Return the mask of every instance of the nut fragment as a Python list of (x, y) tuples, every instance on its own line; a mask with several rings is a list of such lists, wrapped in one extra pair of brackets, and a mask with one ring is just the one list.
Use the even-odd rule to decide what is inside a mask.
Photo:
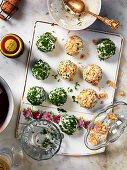
[(99, 93), (99, 98), (107, 98), (107, 96), (108, 96), (106, 92), (102, 93)]
[(105, 83), (108, 85), (110, 86), (108, 87), (114, 87), (112, 88), (116, 89), (116, 84), (110, 80), (109, 80)]
[(125, 92), (124, 91), (120, 91), (119, 94), (121, 96), (125, 96)]
[(107, 118), (109, 119), (113, 119), (117, 121), (118, 119), (115, 113), (110, 112), (109, 114), (108, 112)]

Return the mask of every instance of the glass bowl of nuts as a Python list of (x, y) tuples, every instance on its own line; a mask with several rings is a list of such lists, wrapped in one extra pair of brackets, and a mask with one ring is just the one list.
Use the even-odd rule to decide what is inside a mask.
[(127, 108), (127, 103), (121, 101), (117, 101), (119, 102), (116, 102), (112, 105), (110, 105), (99, 111), (98, 112), (98, 113), (91, 122), (88, 128), (84, 138), (84, 142), (87, 147), (88, 148), (92, 150), (97, 150), (101, 148), (105, 147), (109, 144), (115, 142), (122, 134), (127, 126), (127, 118), (126, 114)]

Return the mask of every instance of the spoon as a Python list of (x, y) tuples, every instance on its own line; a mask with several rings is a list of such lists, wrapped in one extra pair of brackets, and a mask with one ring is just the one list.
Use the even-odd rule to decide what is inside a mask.
[(113, 29), (117, 29), (119, 27), (120, 23), (119, 21), (115, 21), (114, 19), (108, 19), (107, 17), (103, 17), (93, 13), (86, 9), (84, 2), (81, 0), (62, 0), (64, 1), (64, 5), (65, 3), (74, 13), (79, 14), (84, 13), (84, 12), (89, 14), (97, 18), (107, 25), (108, 25)]

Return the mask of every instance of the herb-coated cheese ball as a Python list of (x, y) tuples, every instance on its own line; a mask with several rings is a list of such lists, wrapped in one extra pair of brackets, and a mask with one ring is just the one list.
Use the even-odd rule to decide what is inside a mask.
[(83, 79), (88, 82), (94, 85), (98, 85), (99, 82), (102, 78), (102, 70), (98, 65), (94, 64), (89, 64), (84, 68), (83, 73)]
[(62, 132), (63, 132), (69, 135), (74, 135), (72, 134), (76, 131), (77, 125), (77, 120), (75, 116), (73, 115), (62, 115), (60, 119), (59, 126)]
[(73, 79), (77, 72), (77, 65), (72, 62), (69, 60), (64, 60), (66, 61), (61, 61), (58, 66), (57, 68), (57, 72), (59, 76), (60, 76), (64, 79), (69, 79), (67, 80), (73, 81)]
[(41, 51), (46, 53), (49, 52), (53, 51), (53, 50), (55, 47), (56, 42), (56, 38), (51, 34), (53, 33), (47, 32), (45, 33), (39, 37), (39, 38), (36, 43), (37, 48)]
[(43, 87), (33, 86), (35, 87), (30, 88), (27, 95), (27, 100), (33, 105), (39, 105), (43, 103), (46, 99), (46, 93)]
[(94, 107), (97, 103), (98, 97), (96, 91), (93, 91), (95, 90), (88, 88), (84, 88), (86, 89), (83, 89), (77, 97), (78, 103), (79, 103), (81, 107), (83, 107), (87, 109), (90, 109)]
[(67, 95), (66, 91), (62, 88), (57, 88), (53, 90), (52, 90), (49, 95), (49, 99), (51, 103), (57, 106), (60, 106), (65, 104), (67, 100)]
[(36, 79), (41, 80), (47, 79), (50, 73), (51, 68), (50, 68), (49, 64), (40, 59), (40, 60), (34, 63), (32, 67), (32, 74)]
[(114, 55), (115, 55), (116, 48), (114, 42), (109, 39), (103, 39), (98, 43), (97, 48), (97, 50), (98, 56), (100, 60), (105, 60), (109, 58)]
[(65, 47), (66, 51), (68, 55), (75, 56), (79, 55), (79, 53), (83, 51), (84, 45), (83, 40), (79, 37), (75, 35), (71, 35), (73, 36), (70, 36), (66, 42)]

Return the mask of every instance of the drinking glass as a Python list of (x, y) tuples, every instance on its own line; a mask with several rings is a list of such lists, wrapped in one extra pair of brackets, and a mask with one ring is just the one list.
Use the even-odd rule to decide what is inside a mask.
[(15, 167), (21, 165), (22, 163), (23, 157), (23, 153), (19, 144), (18, 145), (18, 141), (15, 139), (5, 139), (7, 140), (0, 141), (0, 169), (3, 170), (11, 170), (11, 167)]

